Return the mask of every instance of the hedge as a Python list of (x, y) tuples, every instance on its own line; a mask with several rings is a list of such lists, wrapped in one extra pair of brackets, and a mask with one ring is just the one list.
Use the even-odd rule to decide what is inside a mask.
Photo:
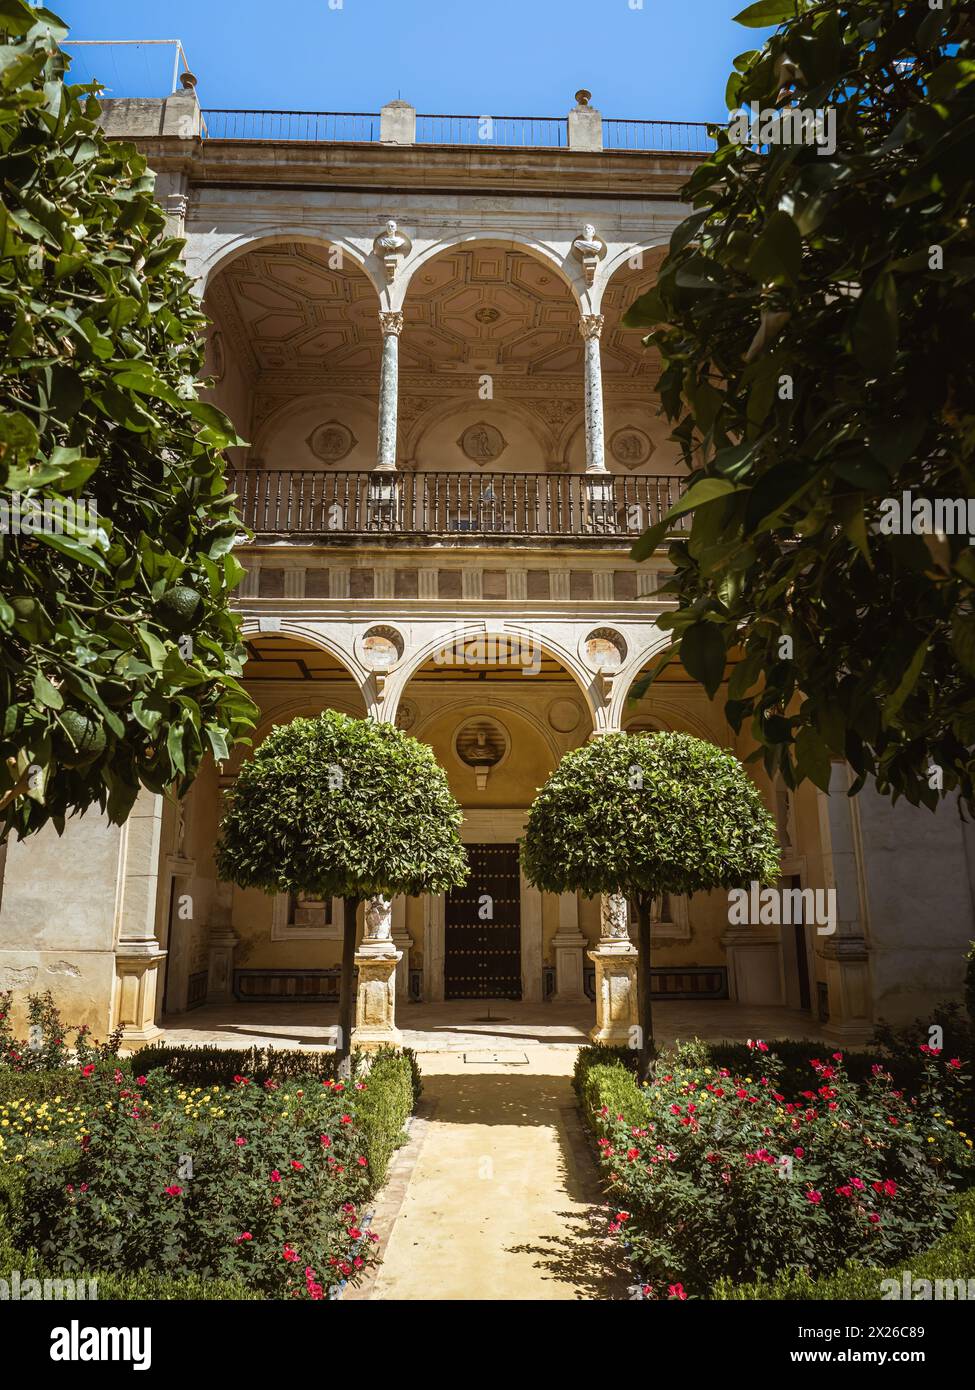
[(851, 1262), (834, 1274), (817, 1279), (799, 1274), (764, 1283), (736, 1285), (726, 1280), (720, 1280), (713, 1290), (713, 1298), (724, 1301), (781, 1300), (879, 1300), (883, 1297), (882, 1280), (894, 1279), (902, 1290), (902, 1275), (908, 1271), (914, 1279), (975, 1281), (975, 1192), (969, 1191), (960, 1198), (958, 1216), (953, 1228), (926, 1250), (892, 1268), (877, 1268)]
[[(898, 1090), (886, 1067), (873, 1068), (877, 1052), (857, 1058), (857, 1065), (813, 1042), (730, 1044), (692, 1040), (660, 1054), (651, 1086), (639, 1086), (631, 1050), (588, 1047), (579, 1052), (573, 1080), (585, 1121), (597, 1143), (613, 1214), (609, 1229), (623, 1248), (645, 1298), (876, 1298), (880, 1281), (908, 1268), (919, 1278), (965, 1277), (974, 1270), (971, 1205), (958, 1210), (957, 1185), (972, 1182), (971, 1148), (945, 1112), (944, 1087), (964, 1089), (968, 1074), (939, 1053), (919, 1054), (931, 1073), (918, 1088)], [(778, 1166), (796, 1163), (796, 1183), (779, 1181)], [(919, 1163), (921, 1138), (938, 1145)], [(842, 1123), (830, 1122), (826, 1102)]]
[[(355, 1111), (359, 1150), (369, 1162), (362, 1172), (367, 1200), (385, 1180), (391, 1155), (404, 1139), (404, 1127), (421, 1092), (421, 1080), (414, 1054), (384, 1048), (374, 1055), (362, 1054), (355, 1058)], [(236, 1092), (233, 1076), (280, 1083), (301, 1077), (328, 1082), (335, 1068), (332, 1055), (252, 1049), (230, 1052), (217, 1048), (153, 1048), (140, 1053), (131, 1068), (127, 1060), (118, 1067), (126, 1079), (162, 1070), (176, 1083), (202, 1087), (224, 1085)], [(267, 1297), (236, 1278), (216, 1279), (188, 1271), (175, 1276), (130, 1268), (130, 1272), (75, 1274), (75, 1278), (97, 1279), (99, 1300), (229, 1300)], [(0, 1161), (0, 1279), (18, 1270), (21, 1280), (66, 1278), (34, 1250), (16, 1246), (11, 1233), (24, 1225), (18, 1218), (30, 1209), (22, 1165)], [(0, 1101), (23, 1096), (35, 1102), (59, 1096), (74, 1100), (78, 1089), (90, 1096), (92, 1083), (70, 1067), (44, 1072), (0, 1072)], [(99, 1064), (98, 1071), (115, 1072), (113, 1065)]]

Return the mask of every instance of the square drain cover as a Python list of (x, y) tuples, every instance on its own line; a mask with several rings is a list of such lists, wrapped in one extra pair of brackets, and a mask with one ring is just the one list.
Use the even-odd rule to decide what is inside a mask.
[(529, 1064), (526, 1053), (489, 1051), (465, 1052), (464, 1057), (465, 1064), (492, 1064), (516, 1066)]

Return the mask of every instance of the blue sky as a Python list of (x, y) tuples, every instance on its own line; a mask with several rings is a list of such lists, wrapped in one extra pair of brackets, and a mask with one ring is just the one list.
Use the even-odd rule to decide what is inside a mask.
[[(583, 86), (593, 90), (593, 103), (607, 116), (668, 120), (716, 120), (724, 115), (723, 91), (733, 56), (756, 45), (758, 34), (731, 22), (749, 0), (641, 0), (578, 0), (342, 0), (340, 9), (323, 0), (165, 0), (46, 0), (72, 27), (72, 37), (82, 39), (181, 39), (198, 81), (202, 104), (212, 107), (373, 111), (400, 94), (424, 113), (519, 115), (562, 115), (573, 103), (574, 91)], [(164, 95), (172, 79), (170, 49), (73, 49), (77, 81), (94, 73), (117, 95)]]

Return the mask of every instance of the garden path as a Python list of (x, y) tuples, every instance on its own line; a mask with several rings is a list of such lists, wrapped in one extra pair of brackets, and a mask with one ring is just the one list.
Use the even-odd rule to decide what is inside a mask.
[[(346, 1298), (380, 1300), (597, 1300), (626, 1298), (626, 1280), (604, 1235), (606, 1222), (595, 1169), (578, 1118), (571, 1083), (575, 1047), (535, 1045), (489, 1052), (433, 1052), (420, 1055), (425, 1092), (407, 1144), (396, 1154), (372, 1224), (380, 1236), (381, 1265)], [(521, 1066), (488, 1060), (523, 1058)]]

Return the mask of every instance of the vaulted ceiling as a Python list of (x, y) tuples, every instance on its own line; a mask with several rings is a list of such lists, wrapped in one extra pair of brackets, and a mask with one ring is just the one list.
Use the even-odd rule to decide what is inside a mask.
[[(399, 346), (402, 373), (499, 372), (506, 375), (583, 381), (583, 343), (578, 331), (579, 311), (567, 286), (555, 270), (526, 253), (491, 243), (480, 242), (447, 250), (424, 265), (412, 278), (404, 307), (405, 325)], [(207, 298), (252, 384), (268, 389), (284, 389), (295, 373), (358, 375), (377, 383), (381, 344), (376, 293), (360, 269), (346, 259), (343, 269), (331, 267), (329, 248), (307, 243), (274, 245), (242, 256), (215, 278)], [(656, 253), (637, 268), (623, 268), (608, 287), (603, 306), (602, 366), (607, 381), (629, 378), (653, 380), (659, 368), (658, 359), (642, 347), (640, 330), (622, 329), (621, 318), (629, 304), (652, 283), (662, 253)]]

